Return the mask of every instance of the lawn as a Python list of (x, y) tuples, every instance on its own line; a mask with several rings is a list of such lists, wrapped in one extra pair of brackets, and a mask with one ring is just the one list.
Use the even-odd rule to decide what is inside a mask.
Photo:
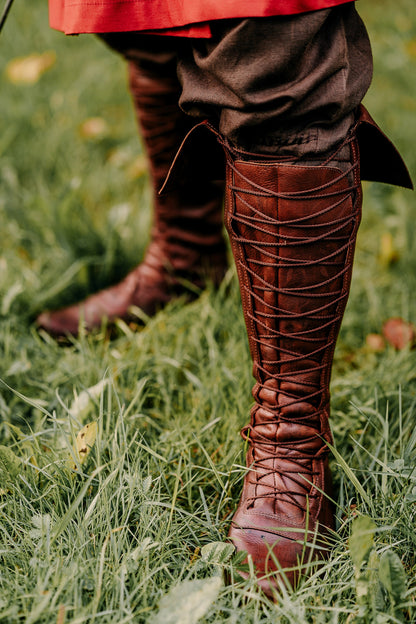
[[(332, 382), (332, 424), (335, 446), (331, 461), (336, 489), (338, 530), (330, 560), (293, 592), (283, 590), (272, 605), (257, 589), (252, 577), (245, 581), (238, 577), (239, 562), (226, 544), (228, 524), (238, 501), (244, 470), (244, 444), (237, 432), (247, 422), (251, 403), (251, 367), (235, 272), (231, 268), (220, 291), (208, 290), (190, 305), (179, 300), (137, 328), (120, 322), (111, 340), (105, 327), (93, 336), (83, 335), (65, 347), (35, 330), (34, 319), (40, 310), (69, 303), (121, 278), (142, 256), (149, 234), (151, 199), (146, 169), (127, 90), (124, 62), (92, 36), (66, 37), (49, 29), (45, 0), (16, 1), (0, 39), (1, 121), (0, 158), (0, 623), (95, 624), (292, 623), (357, 623), (416, 622), (416, 350), (409, 345), (399, 350), (387, 343), (376, 349), (371, 334), (381, 335), (383, 324), (393, 317), (416, 323), (416, 201), (412, 191), (365, 183), (364, 215), (359, 237), (351, 295), (337, 347)], [(362, 0), (358, 4), (371, 35), (376, 73), (365, 103), (402, 152), (415, 180), (416, 176), (416, 29), (413, 0)], [(93, 446), (83, 464), (76, 453), (77, 433), (88, 423)], [(26, 57), (36, 55), (29, 69)]]

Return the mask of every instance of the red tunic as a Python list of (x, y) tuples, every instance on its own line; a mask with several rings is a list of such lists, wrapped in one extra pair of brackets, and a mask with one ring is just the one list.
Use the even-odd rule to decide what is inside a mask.
[(162, 31), (161, 34), (197, 37), (210, 37), (209, 21), (220, 19), (252, 17), (264, 17), (278, 15), (288, 15), (328, 8), (348, 2), (353, 0), (49, 0), (50, 26), (67, 34), (136, 31)]

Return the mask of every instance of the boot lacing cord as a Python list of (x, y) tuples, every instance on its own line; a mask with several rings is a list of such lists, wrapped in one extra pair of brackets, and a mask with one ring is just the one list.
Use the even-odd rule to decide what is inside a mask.
[[(259, 435), (255, 436), (255, 430), (253, 426), (249, 425), (241, 431), (242, 438), (251, 444), (254, 453), (255, 445), (260, 445), (272, 447), (271, 455), (255, 460), (249, 468), (250, 475), (254, 475), (255, 479), (249, 478), (249, 482), (258, 487), (260, 481), (264, 480), (271, 476), (278, 475), (293, 482), (299, 489), (295, 490), (285, 489), (284, 491), (276, 487), (275, 480), (273, 486), (266, 483), (260, 483), (263, 487), (263, 493), (259, 494), (256, 487), (255, 495), (247, 499), (247, 506), (251, 507), (257, 499), (273, 497), (275, 501), (289, 502), (300, 510), (305, 512), (306, 502), (302, 504), (296, 497), (302, 496), (306, 499), (316, 498), (320, 493), (316, 490), (311, 490), (312, 479), (320, 473), (312, 469), (312, 460), (327, 454), (327, 447), (323, 446), (316, 452), (307, 453), (293, 452), (293, 442), (283, 443), (268, 439)], [(279, 460), (288, 461), (294, 466), (290, 469), (286, 466), (284, 471), (279, 470)], [(305, 438), (297, 443), (313, 442), (316, 437), (315, 433), (309, 438)], [(267, 461), (273, 461), (272, 468), (267, 467)], [(300, 475), (305, 475), (305, 479)]]
[[(328, 414), (329, 393), (323, 380), (329, 381), (328, 354), (332, 354), (348, 293), (344, 285), (350, 274), (358, 213), (354, 201), (359, 186), (358, 159), (328, 182), (305, 190), (290, 192), (273, 191), (246, 177), (238, 168), (228, 151), (227, 164), (247, 187), (236, 184), (229, 185), (235, 201), (230, 217), (232, 238), (243, 250), (244, 259), (237, 257), (238, 269), (246, 276), (240, 283), (249, 304), (246, 316), (254, 329), (250, 338), (258, 345), (258, 356), (253, 360), (257, 383), (253, 391), (256, 403), (252, 411), (251, 423), (242, 430), (242, 437), (251, 445), (253, 461), (248, 479), (256, 486), (254, 495), (246, 501), (251, 507), (258, 498), (270, 498), (290, 503), (302, 511), (306, 511), (307, 501), (320, 493), (311, 485), (317, 472), (313, 470), (313, 460), (324, 456), (329, 451), (321, 435), (322, 417)], [(281, 286), (279, 277), (286, 271), (309, 270), (318, 265), (327, 276), (304, 286), (292, 285), (297, 276), (292, 276), (290, 286)], [(303, 203), (324, 201), (324, 206), (312, 213), (284, 220), (279, 214), (279, 202), (303, 201)], [(276, 439), (280, 423), (298, 424), (311, 430), (311, 435), (285, 441)], [(276, 216), (263, 212), (266, 201), (254, 203), (257, 198), (274, 198), (276, 202)], [(301, 384), (304, 395), (282, 388), (285, 381)], [(317, 169), (328, 166), (338, 152), (355, 139), (351, 134), (335, 153)], [(303, 311), (291, 309), (290, 298), (302, 297)], [(260, 348), (274, 351), (277, 359), (264, 359)], [(308, 405), (307, 414), (301, 407), (298, 415), (293, 415), (293, 407), (300, 403)], [(322, 256), (308, 258), (308, 248), (316, 252), (317, 246), (322, 249)], [(279, 248), (287, 250), (292, 247), (293, 257), (285, 257), (279, 253)], [(262, 390), (268, 391), (267, 405), (259, 396)], [(249, 213), (243, 214), (238, 211), (236, 199)], [(261, 413), (258, 423), (255, 416), (260, 409), (267, 412), (266, 419)], [(345, 215), (345, 206), (350, 199), (352, 207)], [(271, 424), (275, 424), (275, 437), (269, 433)], [(285, 306), (280, 305), (279, 297), (286, 297)], [(270, 392), (275, 392), (274, 401), (269, 400)], [(292, 331), (281, 326), (293, 324)], [(311, 279), (320, 273), (311, 270)], [(268, 425), (267, 436), (260, 432)], [(280, 232), (290, 227), (290, 235)], [(310, 344), (312, 350), (305, 351), (305, 344)], [(342, 206), (344, 214), (335, 213)], [(253, 309), (257, 302), (263, 309)], [(315, 381), (319, 373), (320, 387)], [(303, 360), (306, 366), (297, 369)], [(274, 303), (269, 301), (272, 292)], [(300, 341), (300, 349), (295, 348)]]

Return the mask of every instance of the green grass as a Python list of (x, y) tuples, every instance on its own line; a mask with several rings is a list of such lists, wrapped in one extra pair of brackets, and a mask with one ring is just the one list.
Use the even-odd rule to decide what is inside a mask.
[[(338, 506), (338, 531), (330, 561), (295, 592), (282, 594), (274, 606), (261, 596), (253, 582), (236, 579), (236, 561), (215, 553), (211, 560), (202, 547), (226, 540), (229, 520), (239, 499), (245, 452), (237, 430), (247, 422), (251, 401), (251, 367), (235, 275), (232, 269), (219, 292), (208, 291), (189, 306), (177, 301), (135, 333), (120, 323), (116, 339), (110, 341), (104, 331), (94, 337), (82, 336), (66, 349), (34, 330), (33, 318), (43, 307), (63, 305), (118, 279), (139, 260), (148, 239), (151, 203), (146, 177), (131, 178), (129, 164), (141, 151), (127, 90), (123, 62), (92, 37), (67, 38), (48, 29), (45, 1), (16, 2), (0, 40), (2, 105), (0, 149), (0, 376), (8, 385), (0, 385), (0, 443), (15, 455), (0, 447), (0, 621), (7, 623), (183, 623), (197, 604), (205, 612), (201, 622), (258, 623), (416, 622), (416, 358), (414, 350), (372, 352), (364, 345), (367, 334), (380, 331), (384, 320), (396, 316), (416, 321), (415, 199), (411, 192), (366, 183), (363, 225), (360, 233), (351, 295), (337, 349), (332, 384), (332, 425), (336, 444), (332, 461)], [(370, 32), (375, 56), (375, 80), (365, 103), (402, 151), (415, 178), (414, 138), (416, 133), (416, 30), (412, 14), (415, 0), (362, 0), (359, 5)], [(397, 554), (405, 570), (407, 588), (397, 610), (387, 590), (377, 599), (378, 575), (375, 553), (369, 557), (360, 573), (368, 596), (359, 597), (348, 540), (355, 516), (368, 516), (375, 522), (374, 550), (380, 560), (385, 552)], [(58, 61), (35, 85), (11, 84), (4, 71), (12, 58), (55, 49)], [(98, 438), (86, 463), (75, 476), (67, 467), (75, 435), (87, 421), (98, 420)], [(83, 138), (78, 128), (89, 117), (101, 117), (109, 123), (106, 135), (91, 141)], [(380, 244), (385, 233), (391, 233), (398, 260), (387, 264), (380, 261)], [(103, 380), (103, 391), (80, 409), (79, 394)], [(215, 579), (225, 571), (236, 583), (219, 585)]]

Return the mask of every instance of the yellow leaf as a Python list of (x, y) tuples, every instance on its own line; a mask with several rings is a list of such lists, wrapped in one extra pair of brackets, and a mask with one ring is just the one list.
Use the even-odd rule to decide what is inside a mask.
[(385, 233), (381, 236), (380, 243), (380, 250), (379, 257), (380, 263), (384, 266), (388, 267), (399, 259), (399, 254), (397, 250), (394, 246), (394, 241), (392, 235), (389, 233)]
[(416, 56), (416, 39), (412, 39), (407, 42), (406, 47), (407, 52), (411, 58), (412, 57), (415, 58)]
[(382, 352), (385, 348), (385, 344), (384, 337), (379, 334), (375, 333), (371, 333), (366, 336), (366, 345), (369, 350), (375, 352)]
[(97, 117), (86, 119), (80, 126), (79, 130), (81, 137), (88, 139), (93, 139), (100, 138), (109, 134), (109, 128), (107, 122), (103, 118)]
[(83, 465), (85, 462), (96, 440), (98, 425), (96, 421), (89, 423), (82, 428), (77, 435), (75, 445), (73, 449), (76, 462), (71, 455), (69, 462), (70, 466), (73, 470), (77, 470), (77, 464)]
[(48, 51), (41, 54), (32, 54), (28, 56), (15, 58), (8, 63), (6, 67), (6, 75), (9, 81), (15, 84), (35, 84), (45, 72), (51, 68), (56, 63), (56, 54), (52, 51)]

